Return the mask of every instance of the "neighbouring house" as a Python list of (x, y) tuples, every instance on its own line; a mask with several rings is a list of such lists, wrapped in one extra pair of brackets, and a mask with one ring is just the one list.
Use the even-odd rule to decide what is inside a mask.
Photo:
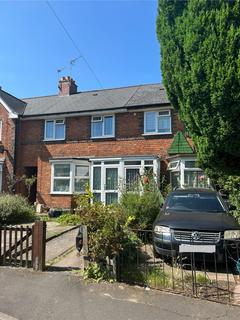
[[(20, 100), (0, 89), (0, 131), (1, 143), (0, 150), (1, 190), (7, 190), (7, 176), (14, 173), (19, 176), (24, 174), (28, 176), (37, 175), (37, 183), (32, 189), (30, 200), (54, 208), (70, 208), (72, 204), (73, 194), (85, 191), (86, 184), (89, 183), (94, 194), (94, 198), (107, 204), (117, 202), (125, 185), (129, 188), (136, 183), (139, 176), (149, 172), (153, 173), (158, 183), (166, 176), (169, 180), (173, 187), (198, 186), (205, 186), (209, 183), (202, 170), (196, 167), (196, 156), (190, 139), (185, 136), (183, 125), (168, 99), (164, 87), (160, 84), (151, 84), (83, 92), (78, 92), (74, 80), (70, 77), (62, 77), (59, 82), (59, 95), (36, 97)], [(25, 192), (21, 187), (20, 192)]]

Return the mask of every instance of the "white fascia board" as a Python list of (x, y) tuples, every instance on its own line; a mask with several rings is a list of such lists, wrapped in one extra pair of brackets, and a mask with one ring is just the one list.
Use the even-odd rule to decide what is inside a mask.
[(65, 113), (61, 114), (61, 113), (52, 115), (48, 115), (30, 116), (26, 116), (25, 118), (23, 114), (22, 120), (25, 121), (31, 120), (35, 120), (46, 119), (44, 120), (51, 119), (56, 119), (72, 117), (76, 116), (80, 116), (99, 115), (107, 115), (111, 114), (128, 112), (129, 111), (125, 108), (120, 108), (122, 109), (112, 109), (101, 111), (91, 111), (72, 113)]
[(0, 103), (2, 104), (9, 114), (9, 118), (14, 119), (18, 118), (18, 115), (12, 111), (2, 98), (0, 98)]

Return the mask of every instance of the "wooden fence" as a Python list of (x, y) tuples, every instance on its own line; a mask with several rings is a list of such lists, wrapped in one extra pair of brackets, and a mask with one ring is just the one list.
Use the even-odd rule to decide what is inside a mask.
[(43, 271), (45, 268), (46, 237), (46, 222), (36, 221), (32, 227), (16, 226), (0, 226), (0, 266), (19, 266), (28, 268), (32, 268), (35, 270)]

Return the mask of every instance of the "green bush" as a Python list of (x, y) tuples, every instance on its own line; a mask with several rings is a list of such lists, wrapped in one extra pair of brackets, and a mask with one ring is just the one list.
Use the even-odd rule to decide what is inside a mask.
[(80, 223), (88, 227), (88, 232), (89, 254), (93, 261), (102, 261), (107, 257), (111, 258), (124, 250), (130, 250), (133, 255), (136, 248), (140, 241), (128, 228), (128, 220), (120, 205), (105, 205), (100, 202), (91, 203), (92, 193), (88, 189), (86, 194), (76, 196), (75, 200), (77, 207), (75, 209), (80, 218)]
[(56, 219), (58, 223), (60, 223), (62, 225), (76, 225), (80, 224), (80, 216), (76, 214), (72, 214), (68, 213), (62, 215)]
[(18, 195), (3, 194), (1, 195), (0, 196), (0, 224), (18, 224), (30, 222), (34, 221), (35, 216), (34, 212), (34, 208), (28, 204), (27, 200), (23, 197)]
[(122, 194), (120, 204), (124, 212), (129, 219), (131, 219), (129, 226), (133, 228), (146, 229), (152, 229), (152, 225), (157, 215), (159, 214), (161, 205), (163, 202), (163, 198), (153, 177), (148, 177), (147, 180), (143, 179), (141, 187), (137, 186), (130, 191), (126, 189)]
[(218, 183), (222, 189), (223, 188), (229, 195), (229, 203), (237, 208), (231, 212), (237, 220), (238, 218), (239, 224), (240, 222), (240, 176), (226, 176), (228, 177), (223, 177), (220, 179), (219, 179)]

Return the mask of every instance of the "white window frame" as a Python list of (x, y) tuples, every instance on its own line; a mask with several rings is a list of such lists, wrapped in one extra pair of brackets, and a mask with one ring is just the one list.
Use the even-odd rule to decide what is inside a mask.
[[(173, 172), (179, 172), (180, 176), (180, 188), (183, 188), (190, 187), (185, 185), (185, 171), (191, 171), (196, 172), (196, 171), (200, 172), (204, 174), (204, 172), (201, 168), (197, 167), (195, 167), (189, 168), (185, 167), (185, 162), (188, 161), (192, 161), (196, 162), (196, 158), (192, 157), (190, 158), (183, 157), (179, 157), (179, 158), (171, 160), (168, 165), (168, 169), (170, 173)], [(170, 168), (170, 164), (172, 163), (177, 163), (179, 164), (172, 168)], [(207, 180), (208, 188), (211, 188), (210, 179), (208, 178)]]
[[(67, 195), (71, 195), (75, 193), (79, 194), (83, 194), (85, 192), (75, 192), (75, 178), (81, 178), (81, 176), (75, 176), (75, 166), (81, 165), (84, 166), (89, 166), (89, 174), (88, 179), (90, 184), (90, 163), (86, 160), (52, 160), (51, 163), (51, 188), (50, 193), (54, 195), (58, 195), (56, 194), (62, 195), (66, 194)], [(54, 165), (57, 164), (69, 164), (70, 166), (70, 176), (68, 177), (54, 177)], [(70, 178), (70, 187), (68, 192), (63, 191), (54, 191), (54, 180), (57, 179), (64, 179), (69, 180)], [(86, 175), (85, 177), (84, 175), (83, 179), (87, 179)]]
[[(94, 158), (90, 159), (91, 163), (90, 185), (92, 192), (100, 195), (101, 202), (105, 203), (106, 199), (106, 193), (110, 191), (108, 189), (106, 192), (105, 188), (106, 168), (118, 168), (118, 176), (119, 186), (118, 190), (113, 191), (118, 193), (118, 199), (121, 199), (122, 190), (124, 190), (126, 179), (126, 169), (129, 168), (139, 169), (140, 175), (143, 174), (144, 167), (152, 167), (154, 176), (157, 182), (159, 181), (160, 169), (160, 159), (155, 157), (125, 157), (123, 158)], [(101, 167), (101, 189), (97, 190), (93, 189), (93, 167)], [(140, 165), (125, 165), (124, 161), (140, 161)], [(119, 161), (119, 164), (110, 164), (104, 163), (108, 161)], [(153, 161), (153, 163), (145, 165), (145, 161), (149, 160)], [(98, 162), (98, 164), (94, 164), (94, 162)]]
[[(91, 138), (94, 139), (111, 138), (115, 137), (115, 114), (107, 114), (103, 115), (93, 115), (91, 118)], [(104, 118), (106, 117), (112, 117), (112, 123), (113, 133), (110, 135), (105, 135), (104, 132), (105, 131), (104, 124)], [(92, 124), (97, 122), (102, 122), (102, 135), (100, 136), (94, 136), (93, 133), (93, 126)], [(94, 118), (101, 118), (101, 120), (94, 120)]]
[[(144, 114), (144, 134), (142, 135), (163, 135), (172, 134), (172, 114), (170, 109), (166, 110), (156, 110), (158, 111), (153, 110), (145, 111)], [(158, 114), (162, 112), (168, 112), (168, 115), (170, 117), (170, 127), (168, 132), (159, 132), (158, 129), (158, 118), (161, 117), (161, 115)], [(155, 131), (149, 132), (146, 131), (146, 125), (147, 127), (146, 119), (147, 113), (149, 113), (150, 112), (155, 113)], [(162, 115), (162, 118), (163, 117), (167, 116), (167, 115)]]
[[(66, 123), (65, 119), (46, 119), (44, 123), (44, 141), (60, 141), (65, 140), (66, 134)], [(57, 121), (62, 121), (62, 123), (64, 126), (64, 137), (62, 138), (57, 138), (55, 137), (56, 133), (56, 126)], [(49, 122), (53, 122), (53, 137), (51, 138), (47, 138), (47, 123)]]

